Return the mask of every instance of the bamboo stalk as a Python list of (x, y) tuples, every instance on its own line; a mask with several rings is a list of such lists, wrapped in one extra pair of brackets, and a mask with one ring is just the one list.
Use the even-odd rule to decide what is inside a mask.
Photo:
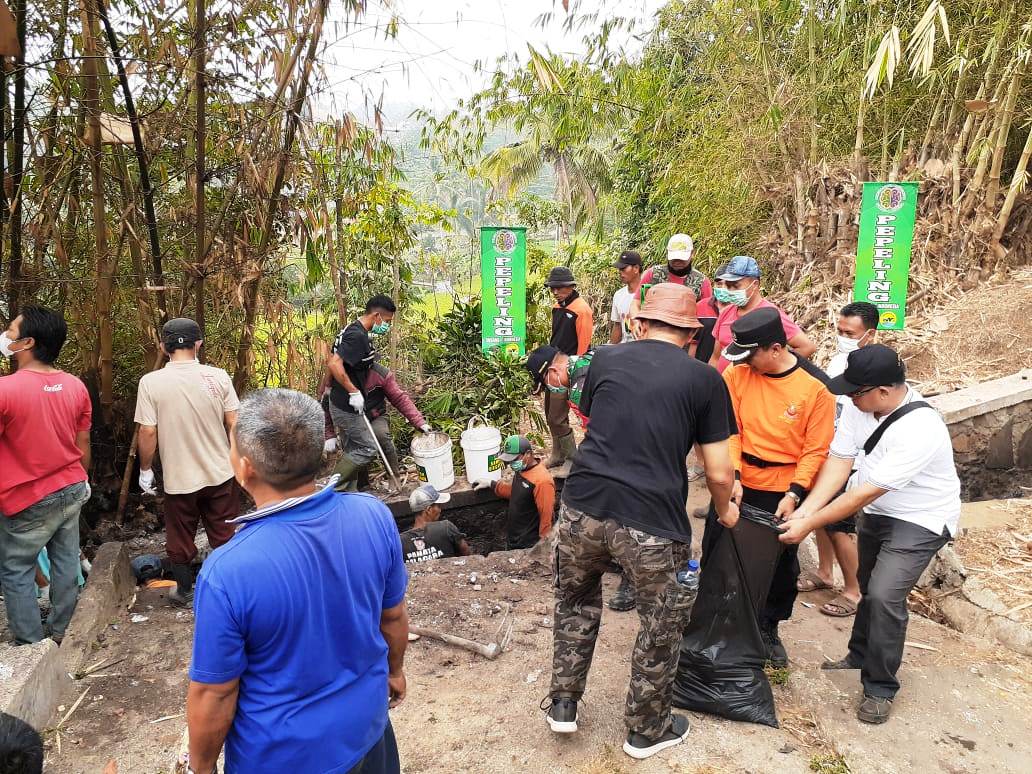
[[(203, 335), (205, 328), (205, 253), (206, 209), (205, 194), (206, 162), (206, 141), (205, 112), (206, 104), (205, 49), (207, 32), (205, 0), (196, 0), (193, 7), (194, 25), (193, 55), (195, 116), (194, 135), (195, 168), (194, 173), (194, 261), (197, 274), (194, 289), (194, 311), (195, 319)], [(202, 348), (201, 357), (205, 354)]]
[(13, 115), (13, 147), (11, 157), (11, 173), (12, 195), (9, 212), (10, 243), (8, 309), (12, 312), (21, 306), (22, 245), (22, 188), (24, 168), (24, 155), (26, 115), (25, 102), (26, 73), (25, 60), (26, 30), (26, 0), (15, 0), (13, 9), (20, 52), (15, 59)]
[(1023, 75), (1024, 59), (1019, 59), (1011, 78), (995, 138), (995, 144), (986, 192), (986, 201), (990, 206), (994, 204), (999, 191), (1002, 166), (1011, 124), (1013, 119), (1016, 101)]
[(1030, 128), (1024, 147), (1013, 174), (1008, 192), (1004, 202), (997, 217), (997, 222), (992, 236), (991, 245), (994, 253), (1001, 257), (1002, 248), (1001, 241), (1018, 195), (1022, 188), (1029, 162), (1032, 157), (1032, 128)]

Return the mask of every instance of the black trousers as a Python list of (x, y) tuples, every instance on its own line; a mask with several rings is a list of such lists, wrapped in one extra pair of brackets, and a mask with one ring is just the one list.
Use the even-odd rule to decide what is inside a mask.
[[(798, 545), (784, 547), (775, 569), (764, 607), (759, 616), (759, 624), (761, 628), (770, 628), (791, 617), (795, 601), (798, 594), (797, 583), (800, 573), (798, 558)], [(773, 514), (784, 496), (784, 492), (771, 492), (743, 487), (743, 502)], [(715, 509), (711, 503), (707, 518), (706, 528), (703, 540), (703, 563), (711, 546), (720, 532), (725, 528), (718, 523)], [(742, 556), (743, 561), (748, 561), (748, 557)]]
[(400, 761), (396, 741), (391, 723), (389, 719), (383, 736), (377, 744), (364, 756), (362, 760), (351, 769), (347, 774), (400, 774)]
[(951, 538), (946, 530), (940, 535), (912, 523), (889, 517), (863, 513), (858, 520), (858, 580), (862, 597), (854, 620), (848, 655), (849, 661), (860, 668), (864, 693), (869, 696), (892, 699), (899, 688), (896, 674), (901, 663), (908, 620), (907, 596), (934, 556)]

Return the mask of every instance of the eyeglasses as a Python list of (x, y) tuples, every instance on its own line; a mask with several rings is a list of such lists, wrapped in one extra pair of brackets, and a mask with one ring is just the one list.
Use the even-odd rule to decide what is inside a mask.
[(878, 388), (875, 386), (869, 386), (847, 394), (847, 398), (853, 399), (861, 397), (866, 394)]

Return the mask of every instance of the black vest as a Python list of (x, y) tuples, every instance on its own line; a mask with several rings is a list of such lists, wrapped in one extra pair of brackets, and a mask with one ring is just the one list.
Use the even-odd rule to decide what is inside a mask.
[(538, 543), (540, 519), (534, 495), (535, 485), (518, 473), (513, 478), (508, 510), (506, 529), (507, 550), (529, 548)]
[(577, 313), (567, 308), (575, 299), (579, 298), (579, 294), (575, 290), (568, 299), (552, 309), (552, 332), (550, 344), (566, 354), (571, 355), (576, 354), (578, 347), (578, 341), (576, 325), (577, 321)]

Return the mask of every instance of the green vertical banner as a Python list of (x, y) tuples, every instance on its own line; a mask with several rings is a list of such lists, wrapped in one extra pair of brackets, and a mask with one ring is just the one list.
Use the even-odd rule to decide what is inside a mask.
[(919, 183), (864, 182), (863, 186), (858, 239), (854, 293), (854, 301), (865, 301), (875, 304), (880, 310), (879, 329), (900, 330), (904, 328), (911, 250), (914, 230)]
[(484, 227), (480, 229), (482, 294), (482, 349), (485, 353), (500, 346), (507, 351), (521, 356), (525, 354), (526, 326), (526, 227)]

